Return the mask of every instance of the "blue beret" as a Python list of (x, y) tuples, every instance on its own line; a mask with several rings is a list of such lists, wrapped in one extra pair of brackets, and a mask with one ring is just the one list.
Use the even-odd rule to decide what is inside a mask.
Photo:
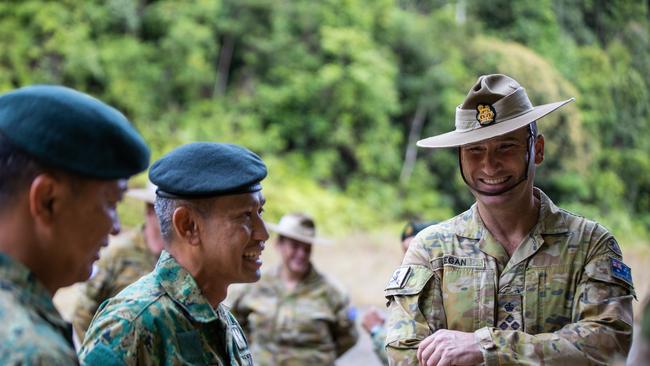
[(260, 157), (247, 149), (238, 145), (208, 142), (195, 142), (176, 148), (152, 164), (149, 173), (150, 182), (158, 186), (157, 195), (168, 198), (198, 198), (254, 192), (261, 190), (260, 181), (266, 177), (267, 169)]
[(126, 178), (146, 169), (149, 162), (150, 152), (143, 139), (120, 112), (104, 103), (90, 96), (62, 86), (37, 85), (21, 88), (0, 96), (0, 132), (18, 148), (43, 163), (52, 167), (97, 179), (113, 179)]

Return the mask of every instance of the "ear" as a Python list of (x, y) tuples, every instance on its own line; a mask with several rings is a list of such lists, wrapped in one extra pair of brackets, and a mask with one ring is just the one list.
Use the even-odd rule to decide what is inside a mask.
[(49, 174), (45, 173), (37, 176), (32, 182), (29, 191), (29, 203), (30, 213), (36, 222), (49, 226), (53, 223), (55, 219), (56, 209), (62, 200), (61, 191), (61, 186), (59, 181)]
[(535, 140), (534, 151), (535, 149), (535, 164), (538, 165), (542, 163), (544, 159), (544, 136), (540, 133)]
[(199, 216), (194, 211), (186, 207), (180, 206), (173, 212), (172, 223), (177, 236), (189, 244), (195, 246), (200, 244)]

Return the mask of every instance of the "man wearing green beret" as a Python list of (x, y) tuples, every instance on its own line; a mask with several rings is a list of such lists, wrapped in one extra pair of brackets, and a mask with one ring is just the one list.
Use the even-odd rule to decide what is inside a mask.
[(115, 206), (122, 198), (128, 177), (147, 168), (149, 160), (149, 150), (140, 136), (121, 113), (98, 100), (68, 88), (57, 86), (30, 86), (0, 95), (0, 323), (0, 365), (75, 365), (77, 360), (72, 343), (71, 329), (54, 307), (52, 297), (59, 288), (87, 279), (100, 248), (107, 244), (109, 234), (117, 234), (120, 229)]
[(91, 323), (79, 354), (82, 365), (130, 365), (193, 364), (252, 365), (253, 361), (243, 332), (233, 316), (221, 303), (226, 298), (228, 285), (235, 283), (255, 282), (260, 279), (261, 253), (269, 236), (262, 217), (264, 202), (260, 182), (267, 174), (266, 166), (258, 156), (243, 147), (227, 144), (201, 142), (180, 146), (153, 164), (149, 173), (150, 180), (158, 186), (155, 208), (159, 219), (165, 247), (154, 270), (103, 304)]
[(519, 83), (505, 74), (482, 75), (456, 110), (455, 130), (419, 141), (418, 146), (432, 148), (455, 147), (458, 152), (460, 173), (476, 202), (469, 210), (451, 219), (421, 231), (412, 242), (401, 265), (388, 281), (385, 293), (390, 303), (386, 342), (388, 358), (391, 365), (473, 365), (483, 363), (487, 365), (557, 365), (610, 364), (613, 357), (625, 357), (629, 350), (632, 333), (632, 304), (634, 293), (630, 268), (623, 263), (621, 250), (614, 236), (600, 224), (558, 208), (534, 183), (536, 167), (544, 161), (544, 137), (537, 132), (537, 121), (574, 99), (534, 106)]
[(72, 320), (73, 329), (78, 340), (82, 342), (86, 331), (95, 313), (102, 302), (116, 295), (129, 285), (153, 270), (163, 248), (163, 242), (160, 231), (160, 226), (154, 208), (156, 186), (150, 183), (144, 188), (133, 188), (126, 191), (127, 196), (144, 202), (145, 222), (139, 229), (126, 232), (117, 236), (101, 254), (100, 259), (96, 262), (93, 276), (80, 287), (80, 296), (76, 303)]

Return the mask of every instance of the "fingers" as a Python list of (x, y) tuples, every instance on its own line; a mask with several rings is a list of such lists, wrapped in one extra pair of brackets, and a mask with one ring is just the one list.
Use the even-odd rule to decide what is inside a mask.
[(435, 346), (436, 334), (433, 334), (422, 341), (419, 346), (417, 352), (417, 358), (421, 366), (422, 365), (426, 365), (429, 357), (435, 350)]

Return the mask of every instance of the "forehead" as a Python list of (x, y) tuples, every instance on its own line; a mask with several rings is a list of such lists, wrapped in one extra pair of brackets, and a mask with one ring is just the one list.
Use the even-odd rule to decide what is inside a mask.
[(266, 200), (264, 196), (261, 191), (256, 192), (232, 195), (222, 196), (215, 198), (215, 205), (221, 210), (234, 210), (247, 208), (254, 207), (260, 207), (264, 205)]
[(462, 147), (466, 147), (486, 144), (497, 143), (507, 141), (518, 141), (523, 142), (527, 139), (529, 134), (529, 130), (528, 126), (526, 126), (521, 128), (503, 135), (498, 136), (488, 139), (468, 144), (460, 146)]
[[(127, 179), (107, 180), (84, 179), (81, 181), (84, 187), (91, 192), (95, 192), (104, 195), (120, 199), (127, 189)], [(74, 186), (74, 183), (71, 184)]]

